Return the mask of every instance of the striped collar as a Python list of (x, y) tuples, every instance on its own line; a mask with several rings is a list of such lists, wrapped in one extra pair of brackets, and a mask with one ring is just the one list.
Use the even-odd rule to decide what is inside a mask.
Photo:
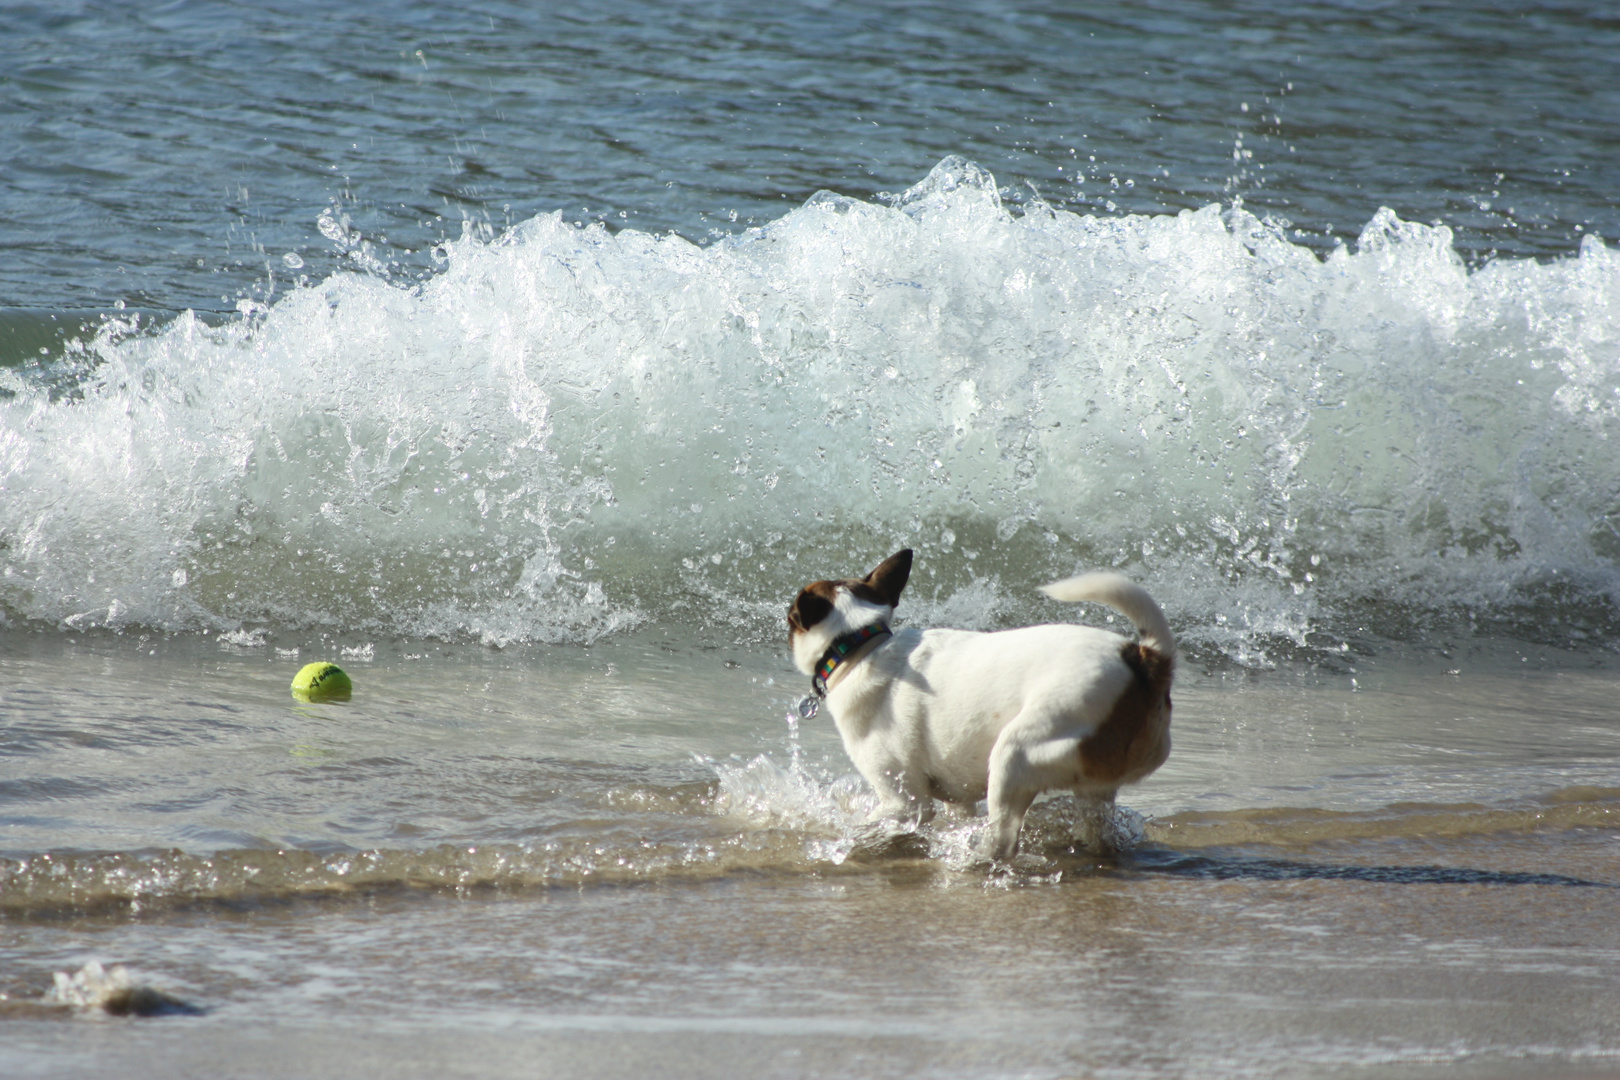
[(890, 628), (882, 624), (870, 624), (835, 639), (817, 663), (812, 678), (812, 689), (816, 698), (824, 698), (828, 690), (828, 681), (836, 670), (848, 662), (851, 655), (873, 640), (891, 634)]

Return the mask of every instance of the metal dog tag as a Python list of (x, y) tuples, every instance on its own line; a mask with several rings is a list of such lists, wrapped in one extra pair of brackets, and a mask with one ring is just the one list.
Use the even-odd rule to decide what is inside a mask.
[(819, 701), (816, 697), (807, 695), (798, 703), (797, 712), (799, 718), (806, 720), (814, 718), (819, 713)]

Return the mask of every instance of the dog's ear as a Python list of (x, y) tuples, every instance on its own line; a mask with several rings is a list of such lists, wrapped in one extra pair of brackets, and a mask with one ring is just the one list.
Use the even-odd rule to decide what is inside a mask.
[(887, 606), (897, 607), (901, 593), (908, 581), (914, 555), (911, 549), (903, 549), (885, 560), (866, 577), (865, 583), (879, 595)]

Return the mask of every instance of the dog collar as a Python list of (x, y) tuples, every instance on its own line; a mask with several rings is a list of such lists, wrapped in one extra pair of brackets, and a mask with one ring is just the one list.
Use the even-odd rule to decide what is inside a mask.
[(870, 624), (835, 639), (817, 663), (812, 679), (812, 690), (817, 699), (826, 697), (828, 680), (839, 667), (846, 663), (851, 654), (878, 637), (891, 635), (890, 629), (882, 624)]

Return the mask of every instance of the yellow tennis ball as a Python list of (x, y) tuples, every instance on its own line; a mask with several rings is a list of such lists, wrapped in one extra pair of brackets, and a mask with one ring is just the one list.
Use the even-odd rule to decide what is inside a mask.
[(348, 675), (338, 666), (329, 662), (314, 662), (301, 668), (292, 682), (291, 689), (293, 696), (306, 701), (346, 701), (352, 696), (352, 683)]

